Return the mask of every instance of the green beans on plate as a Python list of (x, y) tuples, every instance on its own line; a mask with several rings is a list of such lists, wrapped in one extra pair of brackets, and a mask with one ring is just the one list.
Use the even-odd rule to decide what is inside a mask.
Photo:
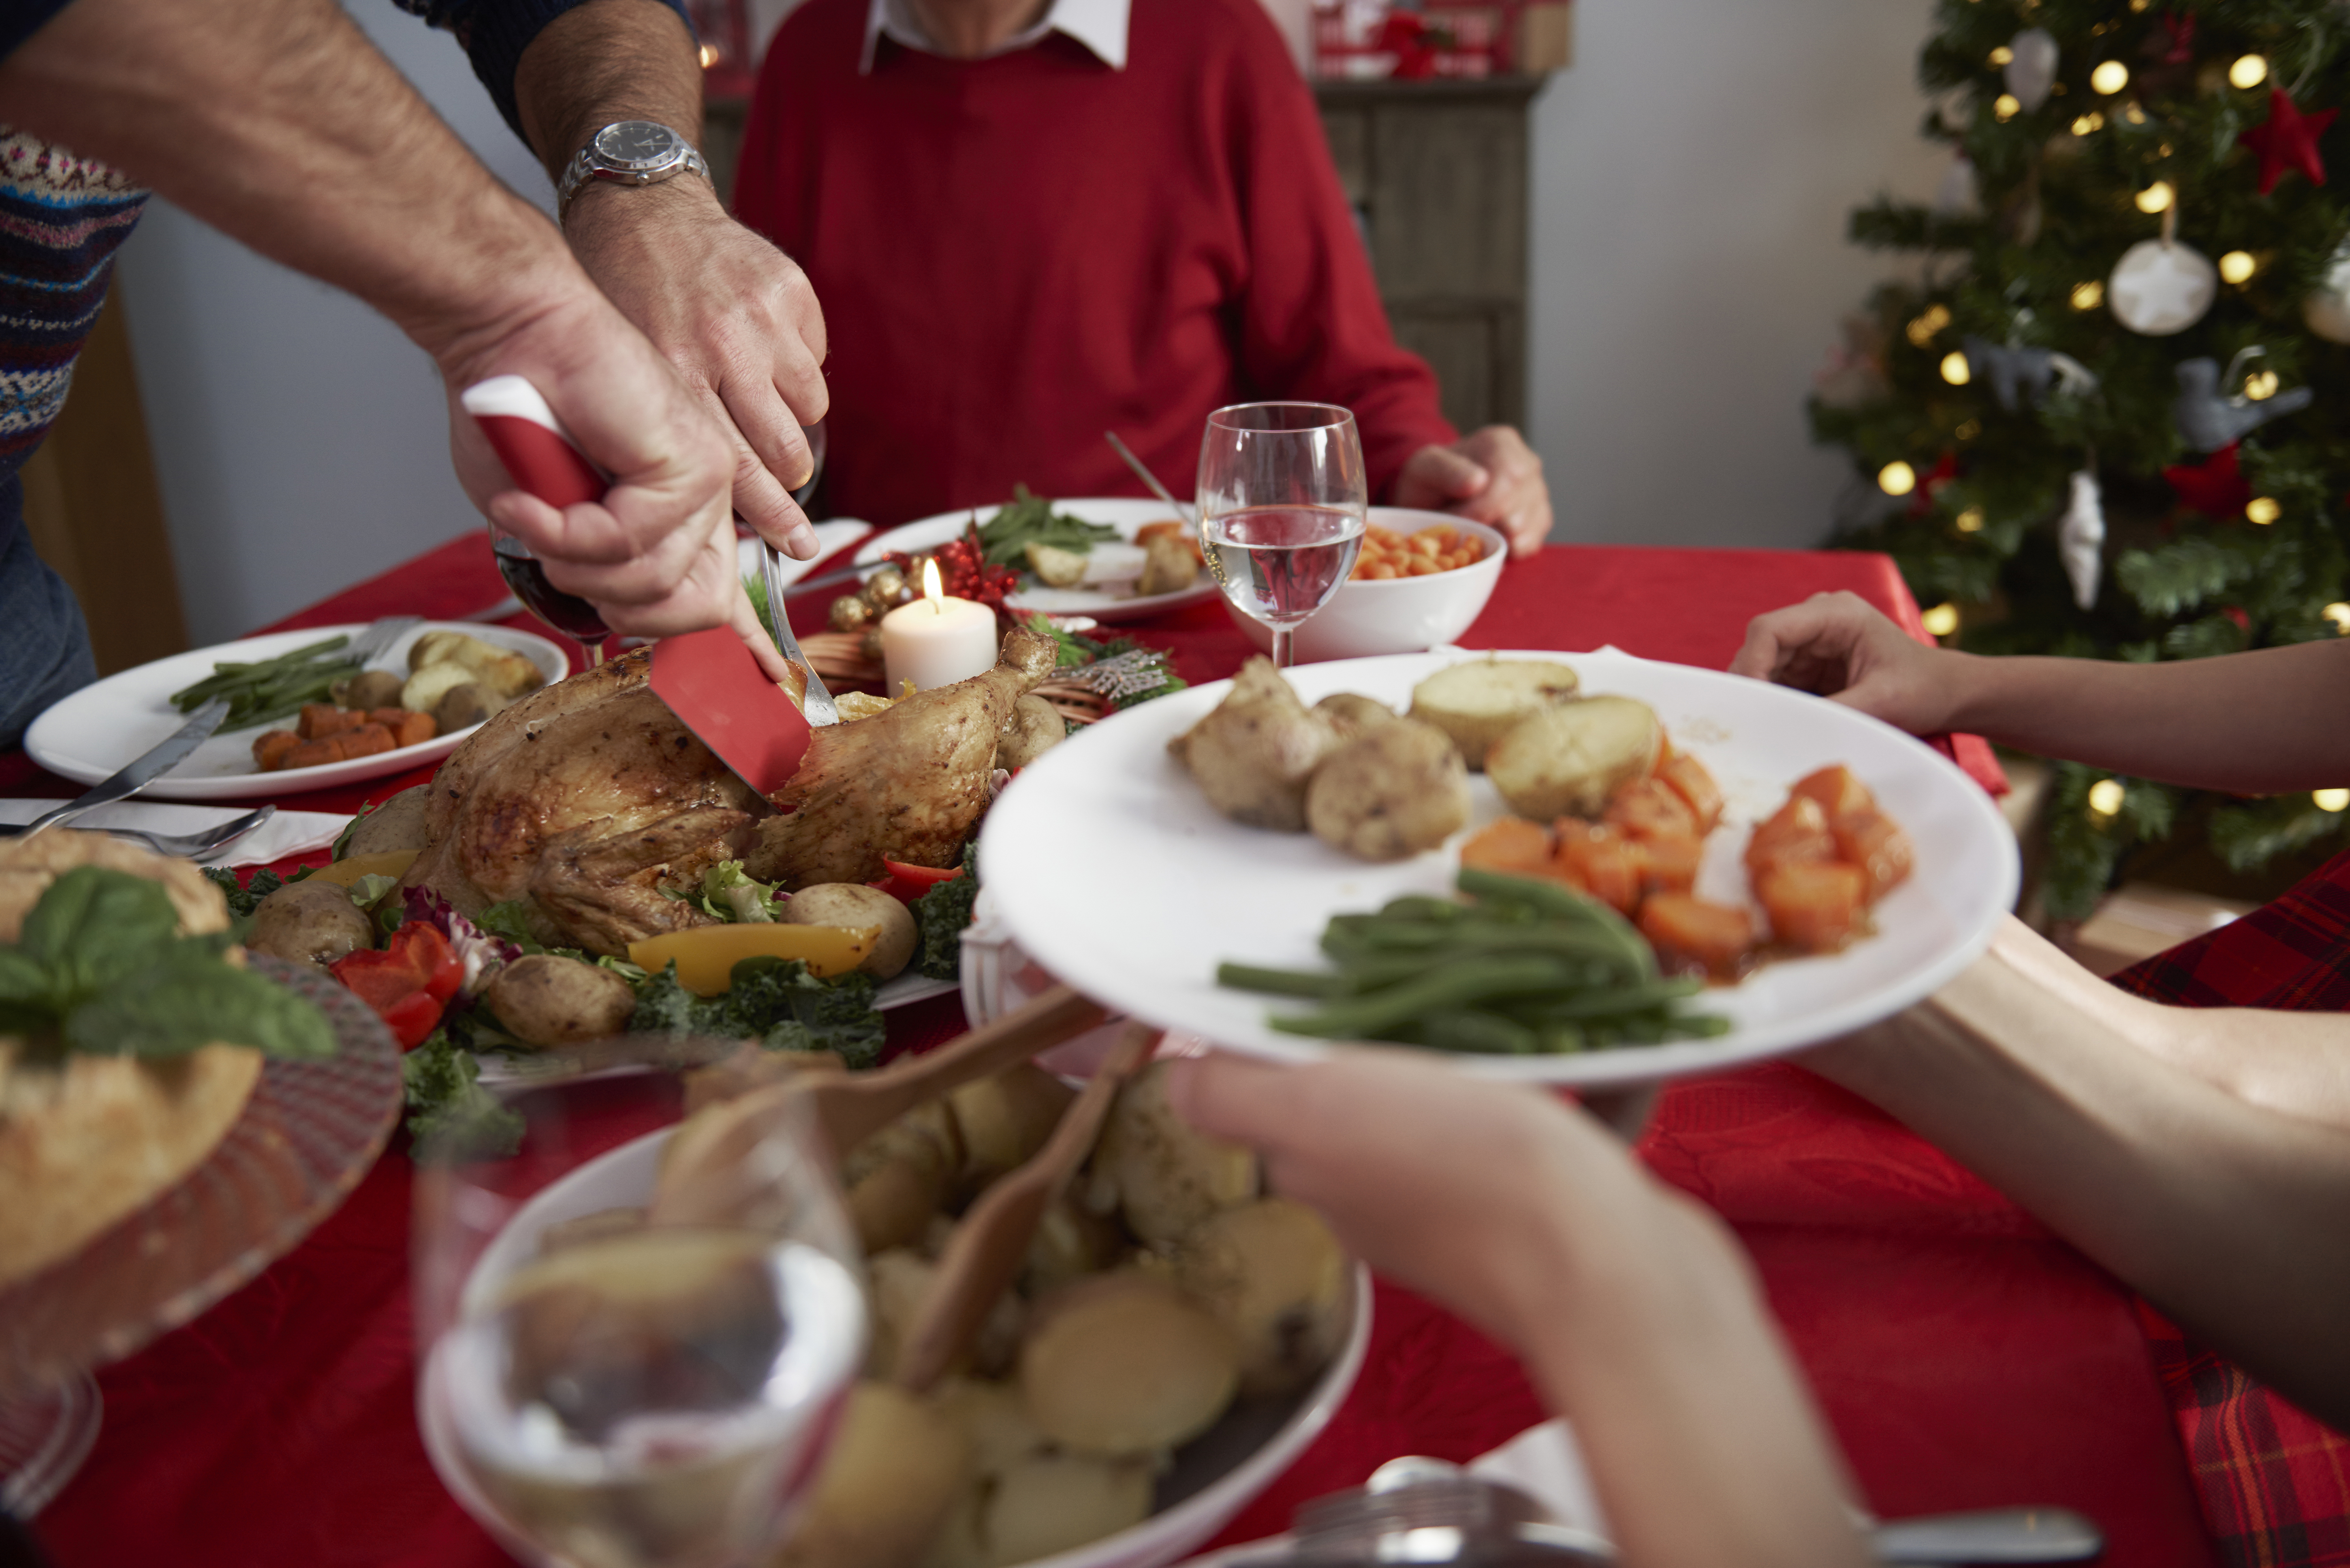
[(221, 726), (225, 732), (252, 727), (289, 717), (306, 704), (328, 701), (331, 686), (361, 672), (361, 661), (336, 655), (349, 645), (349, 637), (340, 634), (270, 659), (247, 662), (229, 661), (215, 663), (213, 674), (172, 695), (170, 701), (182, 712), (191, 711), (216, 697), (228, 697), (231, 707)]
[(1614, 909), (1555, 884), (1463, 867), (1456, 885), (1471, 901), (1417, 896), (1396, 898), (1375, 914), (1341, 914), (1331, 919), (1320, 944), (1336, 967), (1326, 971), (1284, 971), (1232, 962), (1218, 967), (1220, 985), (1315, 1000), (1315, 1011), (1274, 1015), (1274, 1028), (1321, 1038), (1386, 1041), (1450, 1051), (1509, 1054), (1557, 1054), (1719, 1035), (1730, 1028), (1726, 1018), (1683, 1009), (1701, 981), (1661, 974), (1650, 945)]

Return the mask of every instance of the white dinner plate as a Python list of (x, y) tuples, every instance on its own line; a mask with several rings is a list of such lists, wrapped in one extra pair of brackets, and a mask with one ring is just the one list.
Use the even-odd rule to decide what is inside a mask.
[[(159, 659), (102, 680), (46, 709), (26, 733), (24, 748), (36, 762), (55, 774), (85, 784), (99, 783), (171, 735), (186, 721), (168, 697), (212, 674), (217, 662), (262, 659), (283, 655), (339, 633), (357, 636), (366, 622), (260, 636)], [(140, 792), (146, 798), (189, 801), (232, 800), (271, 797), (381, 776), (441, 760), (478, 725), (415, 745), (342, 762), (269, 773), (258, 772), (250, 747), (265, 728), (292, 728), (291, 716), (266, 725), (215, 733), (180, 764)], [(427, 630), (456, 630), (529, 658), (551, 683), (567, 673), (567, 654), (553, 642), (529, 632), (494, 625), (426, 621), (396, 641), (369, 667), (404, 671), (409, 646)]]
[[(1055, 511), (1118, 529), (1123, 543), (1104, 541), (1092, 546), (1086, 579), (1076, 587), (1057, 589), (1034, 585), (1006, 597), (1012, 609), (1058, 615), (1084, 615), (1104, 622), (1137, 618), (1216, 597), (1216, 585), (1203, 567), (1196, 572), (1192, 586), (1173, 593), (1137, 597), (1132, 589), (1144, 564), (1144, 550), (1129, 542), (1143, 524), (1180, 518), (1156, 499), (1082, 498), (1052, 501)], [(879, 562), (890, 553), (920, 554), (962, 535), (973, 520), (983, 525), (1002, 508), (993, 505), (941, 514), (891, 529), (867, 541), (854, 556), (857, 566)]]
[[(1450, 892), (1461, 839), (1505, 813), (1489, 781), (1472, 774), (1471, 826), (1440, 849), (1384, 866), (1357, 860), (1309, 836), (1251, 830), (1217, 815), (1166, 745), (1224, 698), (1229, 681), (1180, 691), (1112, 715), (1033, 762), (1001, 794), (985, 821), (980, 853), (990, 894), (1023, 949), (1060, 980), (1117, 1009), (1254, 1054), (1301, 1061), (1324, 1055), (1324, 1042), (1272, 1029), (1268, 1015), (1311, 1004), (1216, 985), (1219, 961), (1311, 971), (1327, 967), (1316, 945), (1330, 915), (1374, 909), (1400, 894)], [(1741, 857), (1753, 825), (1778, 809), (1794, 782), (1822, 765), (1847, 763), (1914, 841), (1916, 867), (1873, 911), (1877, 931), (1837, 955), (1773, 961), (1735, 986), (1712, 988), (1693, 1004), (1728, 1018), (1731, 1031), (1717, 1038), (1562, 1056), (1459, 1058), (1465, 1068), (1487, 1075), (1571, 1085), (1633, 1084), (1706, 1072), (1797, 1049), (1870, 1023), (1932, 993), (1981, 953), (2016, 894), (2020, 869), (2014, 839), (1987, 794), (1934, 749), (1890, 726), (1816, 697), (1713, 670), (1640, 659), (1610, 649), (1593, 653), (1512, 652), (1494, 657), (1557, 659), (1577, 670), (1584, 692), (1633, 695), (1658, 710), (1674, 744), (1700, 759), (1725, 792), (1726, 819), (1709, 840), (1696, 891), (1721, 902), (1750, 903)], [(1325, 662), (1287, 672), (1304, 701), (1355, 691), (1403, 709), (1419, 680), (1473, 656), (1453, 651)]]

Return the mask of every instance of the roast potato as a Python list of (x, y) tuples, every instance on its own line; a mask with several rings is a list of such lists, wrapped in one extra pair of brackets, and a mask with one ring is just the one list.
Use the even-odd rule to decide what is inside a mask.
[(635, 993), (626, 980), (612, 971), (578, 960), (546, 953), (519, 958), (500, 970), (483, 993), (484, 999), (504, 1030), (526, 1044), (556, 1048), (623, 1033), (636, 1006)]
[(1566, 665), (1539, 660), (1502, 660), (1490, 659), (1452, 665), (1422, 680), (1414, 690), (1409, 716), (1435, 725), (1451, 738), (1467, 766), (1472, 771), (1484, 768), (1489, 750), (1521, 720), (1539, 711), (1573, 699), (1579, 686), (1576, 673)]
[(1032, 693), (1020, 696), (997, 747), (995, 765), (1007, 771), (1024, 767), (1067, 737), (1067, 726), (1058, 711), (1044, 699)]
[(880, 935), (857, 970), (884, 981), (895, 976), (911, 961), (917, 939), (915, 921), (905, 905), (886, 892), (858, 884), (817, 884), (795, 892), (785, 905), (783, 922), (848, 929), (879, 926)]
[(358, 820), (343, 847), (340, 858), (354, 858), (370, 855), (424, 849), (431, 843), (426, 820), (431, 785), (427, 783), (396, 793)]
[(1250, 826), (1300, 833), (1306, 827), (1305, 801), (1308, 779), (1325, 756), (1339, 743), (1338, 732), (1326, 716), (1306, 709), (1268, 659), (1253, 657), (1243, 665), (1231, 691), (1216, 709), (1170, 744), (1170, 751), (1184, 763), (1219, 813)]
[(964, 1489), (970, 1467), (969, 1446), (952, 1421), (925, 1402), (898, 1388), (864, 1381), (854, 1386), (801, 1521), (768, 1568), (915, 1568)]
[(438, 733), (447, 735), (484, 722), (506, 704), (506, 701), (491, 696), (477, 681), (468, 680), (446, 691), (432, 711)]
[(1326, 696), (1315, 704), (1315, 711), (1331, 721), (1344, 739), (1352, 739), (1378, 725), (1394, 722), (1399, 716), (1385, 704), (1359, 693), (1339, 692)]
[(1087, 555), (1034, 541), (1024, 548), (1028, 567), (1045, 587), (1064, 588), (1076, 587), (1083, 580), (1088, 562)]
[(330, 699), (338, 706), (364, 711), (396, 706), (404, 683), (401, 676), (388, 670), (368, 670), (344, 680), (334, 683), (329, 691)]
[(1240, 1389), (1244, 1396), (1275, 1395), (1299, 1388), (1326, 1366), (1342, 1344), (1348, 1326), (1349, 1269), (1336, 1239), (1315, 1211), (1285, 1199), (1269, 1198), (1214, 1214), (1184, 1237), (1174, 1255), (1176, 1282), (1210, 1309), (1233, 1335), (1241, 1350)]
[(1196, 580), (1200, 564), (1187, 537), (1178, 533), (1156, 534), (1145, 542), (1145, 566), (1136, 583), (1136, 595), (1143, 597), (1182, 591)]
[(1173, 1242), (1217, 1210), (1246, 1202), (1257, 1195), (1258, 1173), (1254, 1154), (1245, 1147), (1211, 1139), (1195, 1131), (1175, 1113), (1166, 1096), (1167, 1063), (1154, 1063), (1120, 1088), (1095, 1149), (1090, 1168), (1096, 1182), (1111, 1194), (1131, 1231), (1145, 1243)]
[(1027, 1412), (1040, 1428), (1063, 1448), (1113, 1457), (1144, 1455), (1184, 1442), (1211, 1426), (1228, 1406), (1238, 1382), (1239, 1355), (1232, 1335), (1214, 1316), (1168, 1280), (1127, 1271), (1084, 1280), (1057, 1291), (1036, 1304), (1019, 1358), (1020, 1386)]
[(354, 905), (348, 889), (338, 884), (306, 880), (286, 885), (266, 895), (255, 908), (254, 924), (245, 944), (250, 950), (320, 969), (353, 951), (372, 946), (375, 930), (368, 915)]
[[(544, 685), (545, 676), (528, 657), (463, 633), (450, 630), (434, 630), (422, 633), (411, 647), (409, 657), (411, 676), (437, 665), (453, 665), (467, 670), (490, 694), (509, 699)], [(429, 705), (403, 704), (416, 711), (429, 711)]]
[(1087, 1455), (1038, 1453), (1029, 1456), (1003, 1470), (987, 1499), (978, 1531), (986, 1563), (998, 1568), (1033, 1562), (1093, 1542), (1139, 1523), (1151, 1512), (1154, 1469), (1149, 1459), (1112, 1459)]
[(1510, 730), (1487, 753), (1486, 771), (1511, 810), (1521, 816), (1545, 822), (1565, 815), (1597, 818), (1614, 791), (1652, 771), (1661, 752), (1665, 732), (1654, 711), (1633, 698), (1602, 695), (1544, 709)]
[(1308, 786), (1306, 810), (1309, 827), (1322, 841), (1365, 860), (1390, 862), (1438, 846), (1467, 823), (1470, 805), (1466, 768), (1458, 749), (1443, 731), (1415, 720), (1400, 719), (1377, 725), (1330, 753), (1315, 773)]
[(960, 1141), (942, 1101), (931, 1101), (913, 1108), (852, 1150), (843, 1165), (841, 1179), (851, 1216), (867, 1253), (917, 1243), (928, 1231), (931, 1217), (941, 1207), (961, 1166)]
[(476, 673), (467, 666), (452, 661), (429, 665), (414, 672), (402, 686), (398, 705), (407, 711), (437, 714), (442, 702), (460, 687), (481, 684)]
[(993, 1076), (962, 1085), (949, 1092), (948, 1101), (962, 1147), (964, 1181), (975, 1189), (1024, 1163), (1043, 1147), (1076, 1094), (1057, 1077), (1028, 1063), (1021, 1063)]
[(1021, 1288), (1035, 1297), (1113, 1266), (1126, 1243), (1115, 1220), (1087, 1211), (1063, 1193), (1047, 1204), (1033, 1234), (1020, 1276)]

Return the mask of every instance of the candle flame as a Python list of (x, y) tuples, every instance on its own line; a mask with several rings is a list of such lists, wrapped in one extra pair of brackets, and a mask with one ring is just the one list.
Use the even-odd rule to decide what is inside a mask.
[(922, 576), (922, 587), (924, 595), (934, 614), (942, 614), (943, 591), (940, 571), (935, 558), (925, 559)]

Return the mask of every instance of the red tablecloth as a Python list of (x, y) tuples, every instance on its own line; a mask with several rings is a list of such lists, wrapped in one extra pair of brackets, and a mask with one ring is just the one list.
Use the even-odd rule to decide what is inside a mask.
[[(1669, 1089), (1641, 1148), (1657, 1171), (1722, 1211), (1751, 1250), (1779, 1318), (1875, 1511), (1887, 1516), (2011, 1503), (2070, 1505), (2100, 1520), (2122, 1568), (2213, 1563), (2173, 1426), (2126, 1291), (1982, 1183), (1860, 1102), (1793, 1066), (1774, 1064)], [(408, 1160), (395, 1151), (305, 1244), (196, 1322), (102, 1373), (107, 1428), (80, 1475), (36, 1522), (60, 1564), (468, 1564), (503, 1560), (433, 1478), (414, 1429), (407, 1272)], [(1887, 559), (1855, 554), (1555, 547), (1512, 567), (1465, 645), (1582, 649), (1608, 643), (1647, 657), (1721, 667), (1752, 615), (1824, 589), (1850, 588), (1916, 627), (1916, 609)], [(1226, 1535), (1237, 1540), (1278, 1527), (1297, 1501), (1358, 1481), (1381, 1460), (1410, 1451), (1465, 1459), (1510, 1438), (1542, 1414), (1513, 1362), (1445, 1313), (1382, 1285), (1371, 1355), (1357, 1391), (1321, 1440)], [(292, 628), (405, 612), (452, 617), (492, 605), (504, 590), (473, 533), (281, 623)], [(1136, 628), (1195, 681), (1229, 675), (1248, 649), (1218, 605), (1207, 605)], [(920, 1048), (961, 1027), (960, 1007), (942, 998), (892, 1015), (892, 1043)], [(286, 798), (304, 809), (350, 810), (427, 776), (421, 770), (369, 785)], [(14, 753), (0, 762), (0, 792), (75, 793)], [(1988, 751), (1961, 739), (1958, 757), (1989, 784), (1998, 777)]]

